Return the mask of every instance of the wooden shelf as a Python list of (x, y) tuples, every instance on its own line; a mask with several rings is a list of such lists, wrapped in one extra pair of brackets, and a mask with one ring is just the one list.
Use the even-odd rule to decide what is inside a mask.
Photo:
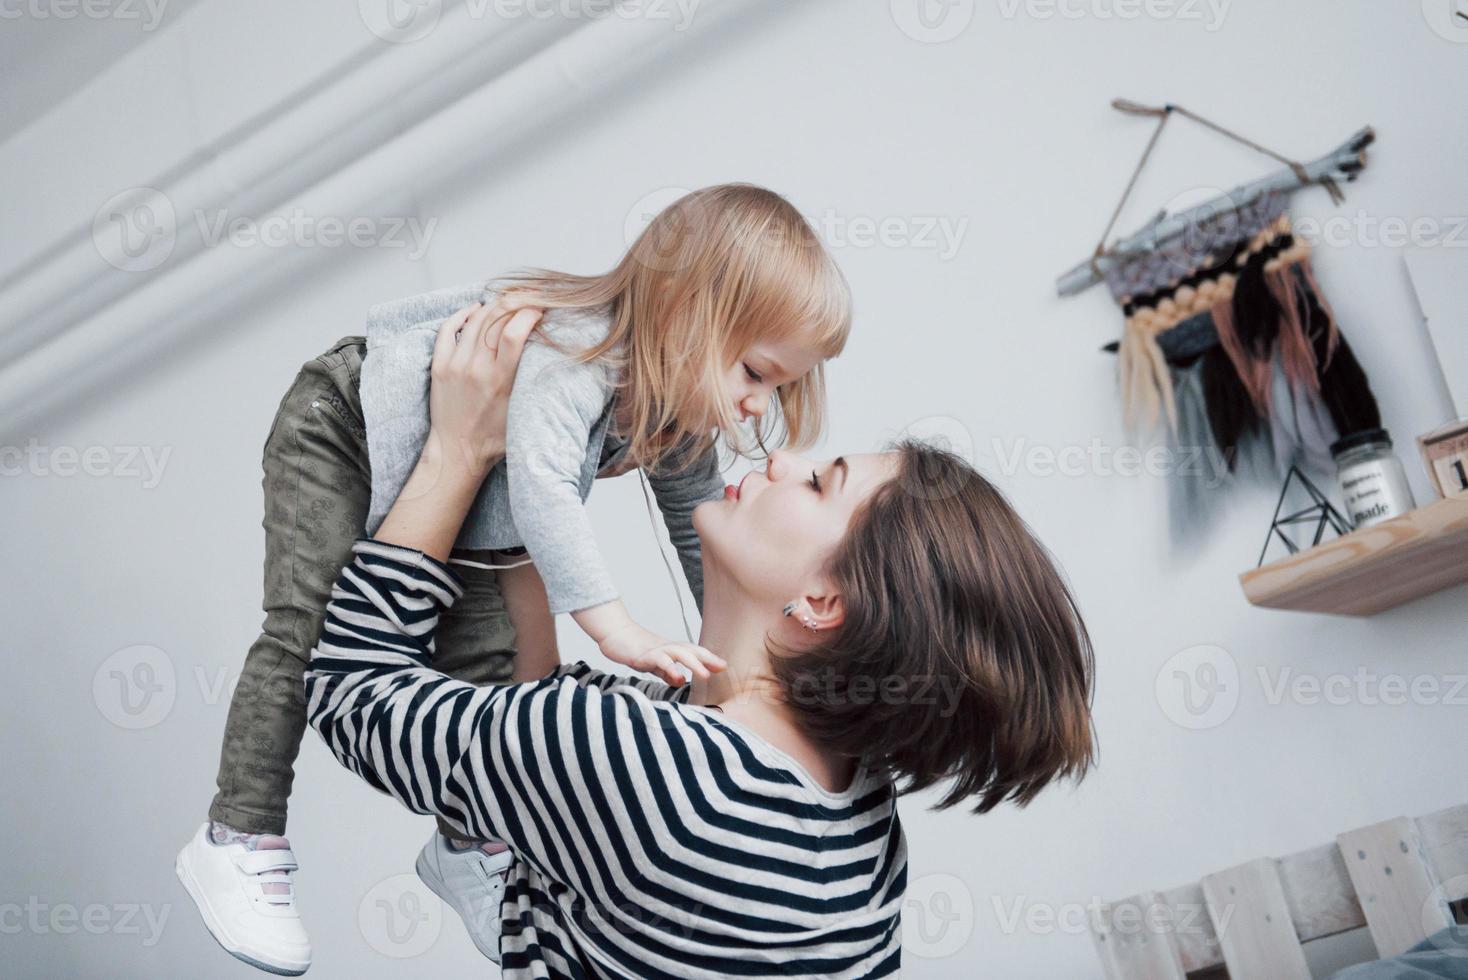
[(1398, 517), (1324, 543), (1238, 576), (1248, 601), (1263, 607), (1366, 617), (1468, 580), (1468, 498), (1445, 498)]

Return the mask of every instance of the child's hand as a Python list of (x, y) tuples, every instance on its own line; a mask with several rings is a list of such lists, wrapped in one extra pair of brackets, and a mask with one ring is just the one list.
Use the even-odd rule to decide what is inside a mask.
[(659, 676), (672, 686), (680, 686), (686, 682), (679, 666), (688, 668), (697, 679), (707, 680), (711, 672), (723, 671), (727, 665), (722, 659), (696, 644), (673, 642), (650, 631), (635, 623), (630, 623), (609, 634), (598, 644), (601, 652), (613, 662)]

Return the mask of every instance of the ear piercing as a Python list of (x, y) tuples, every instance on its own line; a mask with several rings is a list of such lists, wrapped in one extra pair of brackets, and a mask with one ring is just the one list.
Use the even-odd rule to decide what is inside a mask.
[[(786, 604), (783, 608), (783, 615), (788, 617), (792, 615), (798, 607), (798, 601), (793, 601)], [(817, 629), (814, 618), (809, 616), (801, 617), (801, 623), (806, 629), (813, 630)]]

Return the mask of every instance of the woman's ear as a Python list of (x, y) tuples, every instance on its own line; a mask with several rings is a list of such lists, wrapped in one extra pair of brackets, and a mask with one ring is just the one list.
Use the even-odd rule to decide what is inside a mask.
[(832, 591), (822, 595), (807, 595), (803, 597), (801, 608), (795, 615), (801, 620), (802, 624), (815, 631), (831, 630), (839, 627), (844, 621), (845, 614), (844, 605), (839, 594)]

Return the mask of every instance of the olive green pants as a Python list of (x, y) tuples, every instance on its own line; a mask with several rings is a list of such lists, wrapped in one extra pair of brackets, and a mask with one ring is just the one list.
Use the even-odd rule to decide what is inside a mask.
[[(294, 765), (306, 727), (303, 674), (322, 627), (331, 589), (363, 531), (370, 498), (370, 472), (358, 386), (366, 339), (349, 336), (303, 366), (279, 405), (263, 454), (265, 515), (264, 620), (261, 633), (248, 652), (227, 716), (211, 819), (249, 833), (284, 834)], [(466, 592), (442, 618), (436, 636), (435, 668), (474, 684), (503, 683), (512, 677), (515, 637), (494, 571), (455, 565)], [(487, 563), (490, 552), (472, 556)]]

